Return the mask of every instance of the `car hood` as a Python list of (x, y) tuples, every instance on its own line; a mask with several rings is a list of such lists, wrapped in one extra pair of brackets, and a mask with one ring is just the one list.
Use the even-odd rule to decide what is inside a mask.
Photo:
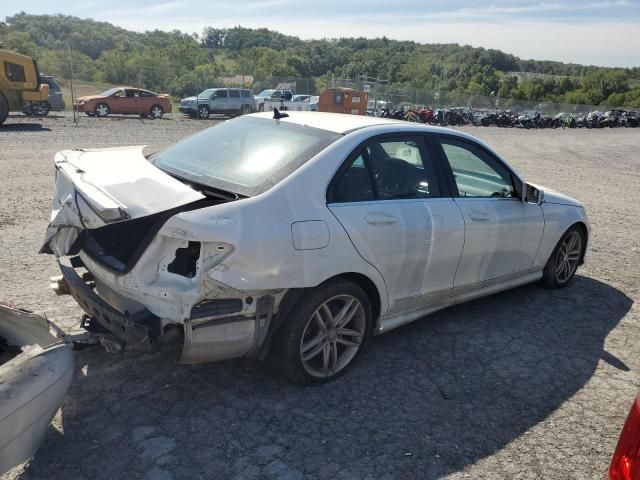
[(88, 95), (90, 96), (86, 96), (78, 97), (76, 98), (76, 102), (83, 101), (87, 101), (96, 100), (104, 98), (106, 98), (100, 95)]
[(562, 193), (556, 191), (547, 187), (531, 183), (529, 184), (544, 192), (544, 202), (549, 203), (564, 205), (573, 206), (584, 208), (584, 205), (579, 201)]
[(60, 257), (68, 254), (82, 230), (98, 228), (107, 224), (142, 217), (172, 209), (205, 198), (203, 195), (152, 165), (142, 154), (143, 146), (98, 149), (69, 150), (58, 152), (54, 159), (56, 172), (55, 191), (50, 221), (40, 253), (52, 253)]
[(202, 100), (209, 100), (209, 97), (207, 96), (197, 96), (199, 97), (193, 96), (189, 96), (191, 97), (188, 97), (181, 99), (181, 102), (194, 102), (197, 100), (195, 99)]

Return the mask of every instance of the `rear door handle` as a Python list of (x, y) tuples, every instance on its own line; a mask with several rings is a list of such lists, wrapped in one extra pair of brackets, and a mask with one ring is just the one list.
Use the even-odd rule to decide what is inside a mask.
[(471, 220), (479, 222), (487, 222), (491, 219), (490, 218), (488, 213), (483, 211), (473, 209), (468, 211), (469, 217)]
[(374, 214), (368, 214), (365, 218), (366, 222), (372, 225), (389, 225), (397, 223), (397, 221), (395, 217), (385, 214), (376, 213)]

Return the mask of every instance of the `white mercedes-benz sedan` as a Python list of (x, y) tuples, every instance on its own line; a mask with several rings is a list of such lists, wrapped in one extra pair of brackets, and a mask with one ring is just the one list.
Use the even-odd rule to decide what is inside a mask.
[(305, 112), (275, 113), (249, 115), (220, 123), (155, 154), (144, 157), (142, 147), (62, 151), (55, 156), (56, 186), (52, 216), (42, 251), (57, 256), (63, 276), (58, 283), (59, 291), (70, 293), (85, 311), (84, 326), (105, 329), (112, 338), (124, 344), (156, 347), (173, 342), (181, 347), (181, 363), (194, 363), (269, 354), (283, 375), (296, 383), (326, 382), (340, 376), (354, 363), (371, 335), (385, 332), (445, 307), (538, 280), (552, 289), (567, 286), (584, 259), (590, 228), (583, 205), (575, 199), (525, 181), (493, 148), (460, 131), (369, 117)]

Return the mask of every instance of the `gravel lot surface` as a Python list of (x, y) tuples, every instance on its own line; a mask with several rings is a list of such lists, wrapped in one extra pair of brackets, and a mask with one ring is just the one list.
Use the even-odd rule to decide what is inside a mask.
[[(76, 374), (69, 393), (34, 460), (7, 473), (2, 479), (218, 479), (235, 478), (314, 479), (545, 478), (602, 479), (632, 400), (640, 388), (639, 242), (640, 224), (640, 129), (530, 131), (467, 127), (463, 129), (489, 142), (529, 179), (581, 199), (587, 206), (593, 229), (587, 260), (572, 286), (556, 292), (528, 286), (443, 311), (375, 339), (350, 374), (329, 385), (312, 388), (293, 387), (273, 378), (267, 365), (240, 361), (198, 366), (179, 366), (162, 355), (109, 354), (97, 347), (76, 353)], [(171, 116), (159, 121), (124, 118), (83, 118), (75, 128), (69, 115), (36, 120), (13, 116), (0, 130), (0, 300), (42, 312), (68, 331), (76, 329), (80, 311), (70, 296), (57, 297), (48, 288), (48, 278), (58, 273), (53, 257), (37, 254), (50, 213), (54, 153), (60, 149), (148, 144), (156, 150), (214, 123)]]

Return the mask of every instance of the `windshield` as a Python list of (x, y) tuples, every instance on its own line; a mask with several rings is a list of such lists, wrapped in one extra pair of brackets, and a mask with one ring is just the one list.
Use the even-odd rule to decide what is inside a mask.
[(157, 167), (169, 173), (200, 184), (248, 196), (257, 195), (267, 190), (285, 178), (318, 153), (339, 138), (339, 134), (306, 126), (281, 122), (268, 118), (240, 117), (211, 127), (176, 144), (163, 151), (151, 156), (149, 160)]
[(277, 90), (269, 89), (268, 90), (264, 90), (257, 95), (257, 96), (262, 97), (269, 97)]
[(212, 95), (215, 90), (216, 89), (209, 89), (202, 91), (199, 95), (198, 93), (198, 97), (203, 98), (208, 98)]
[(110, 96), (119, 91), (123, 91), (124, 90), (120, 87), (116, 87), (103, 92), (99, 95), (102, 96), (106, 97)]

